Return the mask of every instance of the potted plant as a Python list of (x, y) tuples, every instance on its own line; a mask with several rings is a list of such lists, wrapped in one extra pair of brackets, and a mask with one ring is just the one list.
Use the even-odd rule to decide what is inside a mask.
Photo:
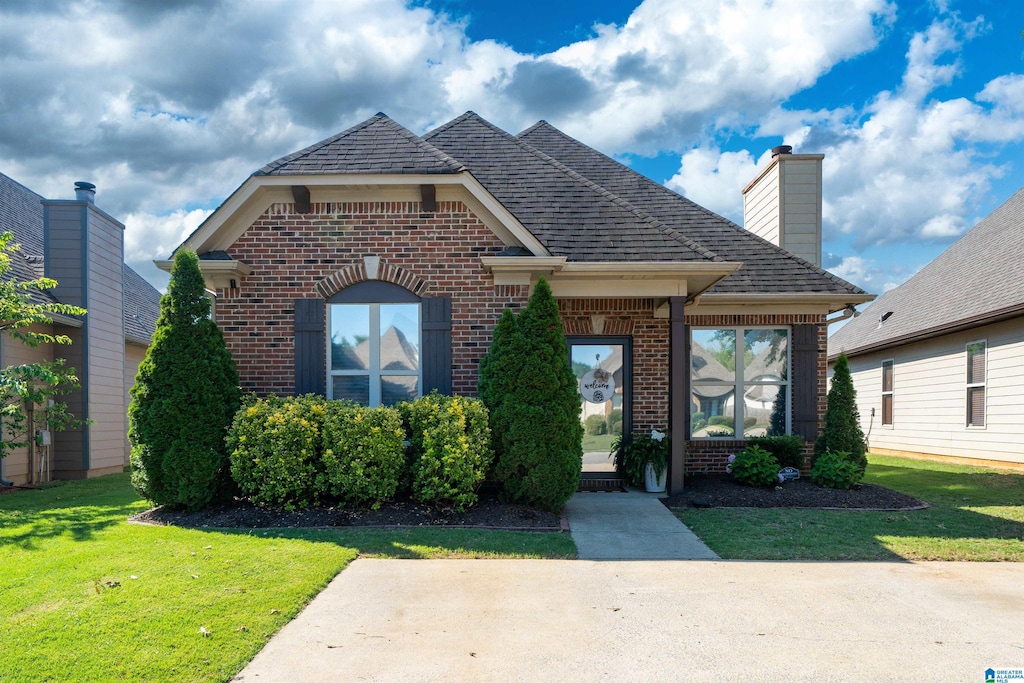
[(665, 433), (653, 429), (650, 434), (634, 434), (627, 443), (622, 435), (613, 442), (613, 452), (617, 468), (623, 473), (628, 483), (634, 486), (644, 486), (646, 491), (658, 493), (665, 491), (669, 453), (669, 444)]

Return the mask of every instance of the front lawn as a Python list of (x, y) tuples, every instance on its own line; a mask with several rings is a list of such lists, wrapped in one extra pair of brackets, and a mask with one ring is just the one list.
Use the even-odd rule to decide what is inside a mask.
[(575, 548), (568, 534), (441, 529), (366, 530), (258, 530), (242, 532), (208, 531), (128, 524), (127, 517), (148, 507), (131, 489), (126, 475), (115, 475), (87, 481), (57, 484), (41, 490), (0, 496), (0, 628), (7, 651), (0, 678), (13, 681), (228, 681), (268, 640), (357, 555), (400, 558), (495, 557), (575, 557)]
[(983, 468), (871, 455), (865, 482), (892, 488), (930, 503), (928, 510), (897, 512), (739, 508), (696, 509), (683, 507), (673, 512), (723, 559), (776, 560), (889, 560), (1024, 561), (1024, 475)]

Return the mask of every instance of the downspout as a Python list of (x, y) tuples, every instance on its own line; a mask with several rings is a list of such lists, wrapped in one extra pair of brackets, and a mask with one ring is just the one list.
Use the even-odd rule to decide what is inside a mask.
[(856, 317), (860, 315), (853, 304), (848, 304), (841, 314), (833, 318), (826, 319), (827, 326), (837, 322), (849, 319), (852, 317)]

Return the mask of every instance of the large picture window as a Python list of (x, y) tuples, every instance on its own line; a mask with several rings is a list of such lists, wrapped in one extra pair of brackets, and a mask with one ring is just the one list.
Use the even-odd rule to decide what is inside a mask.
[(333, 303), (328, 305), (328, 327), (329, 333), (327, 398), (348, 399), (367, 406), (389, 405), (418, 397), (421, 391), (420, 332), (420, 303)]
[(754, 436), (788, 434), (790, 430), (789, 370), (790, 366), (790, 332), (788, 328), (691, 328), (691, 438), (743, 438)]
[(984, 340), (967, 343), (966, 350), (966, 422), (968, 427), (984, 427), (986, 423), (986, 366), (987, 344)]

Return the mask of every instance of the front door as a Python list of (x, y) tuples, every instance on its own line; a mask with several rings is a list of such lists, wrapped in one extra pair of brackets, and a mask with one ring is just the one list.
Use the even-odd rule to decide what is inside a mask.
[(593, 478), (615, 478), (616, 471), (611, 453), (612, 445), (624, 432), (628, 434), (631, 424), (631, 346), (629, 337), (568, 337), (572, 368), (576, 376), (581, 405), (581, 419), (584, 428), (583, 443), (583, 475)]

